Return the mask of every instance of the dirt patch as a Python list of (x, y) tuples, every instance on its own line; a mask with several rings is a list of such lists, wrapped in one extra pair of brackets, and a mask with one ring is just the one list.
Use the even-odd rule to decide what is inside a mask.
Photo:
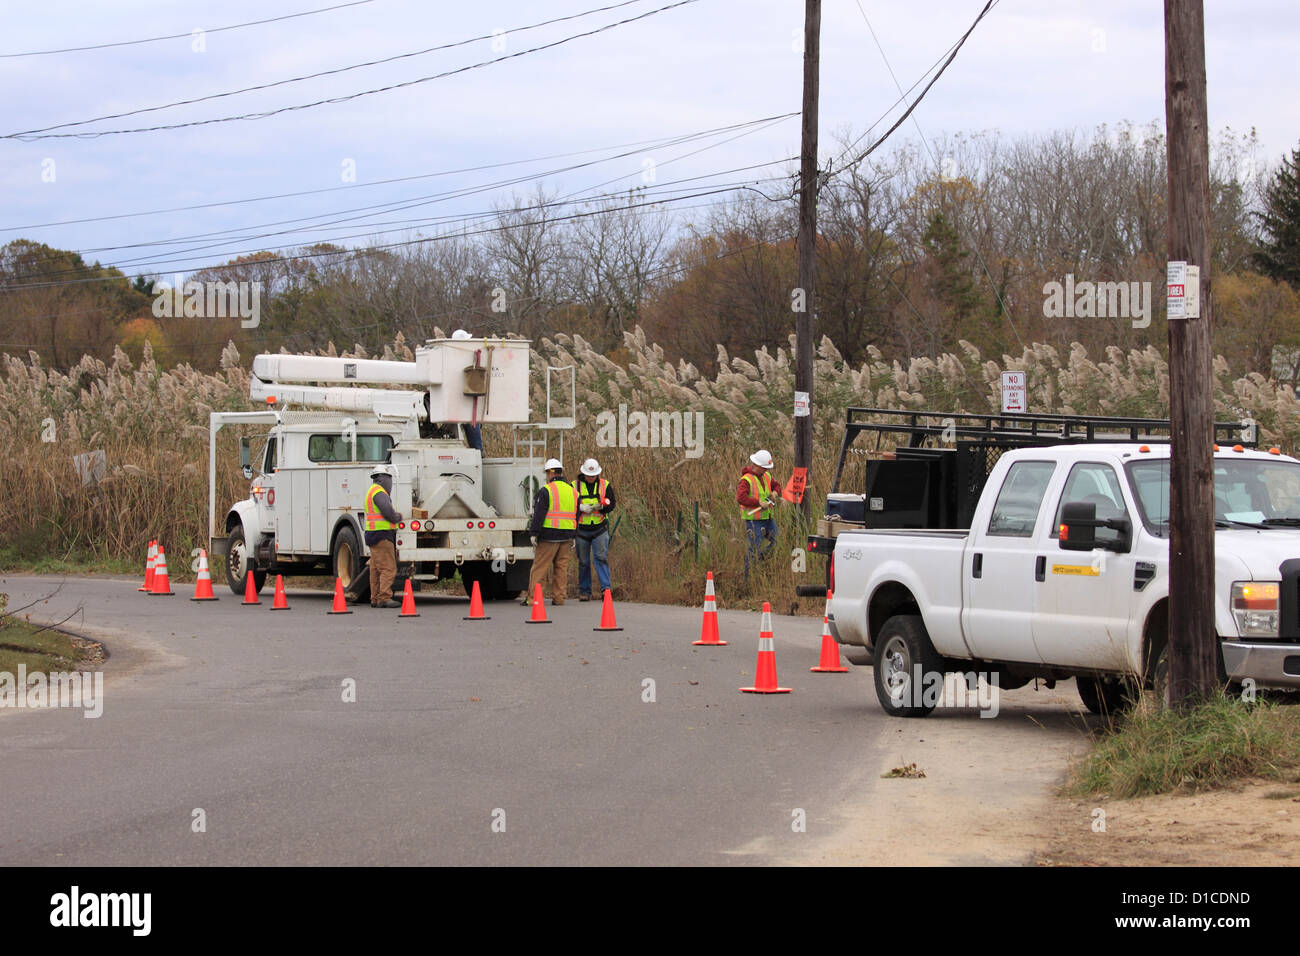
[(1085, 717), (1072, 681), (1050, 690), (1027, 688), (1001, 693), (997, 717), (982, 719), (974, 708), (939, 709), (925, 719), (896, 719), (884, 724), (885, 757), (878, 767), (866, 769), (861, 781), (862, 800), (846, 810), (841, 829), (802, 858), (788, 862), (815, 865), (960, 865), (1030, 865), (1052, 835), (1057, 790), (1071, 762), (1088, 750), (1093, 719)]
[(1062, 799), (1055, 801), (1047, 818), (1047, 840), (1033, 861), (1041, 865), (1063, 866), (1283, 866), (1300, 864), (1300, 783), (1252, 780), (1231, 788), (1195, 794), (1171, 794), (1123, 800), (1107, 799)]

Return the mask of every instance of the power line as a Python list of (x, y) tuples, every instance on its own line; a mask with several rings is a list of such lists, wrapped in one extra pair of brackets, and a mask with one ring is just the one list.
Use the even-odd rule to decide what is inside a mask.
[[(1006, 318), (1022, 349), (1025, 348), (1025, 344), (1018, 331), (1006, 307), (1003, 299), (993, 279), (983, 256), (978, 247), (978, 243), (972, 242), (971, 247), (977, 257), (1003, 314)], [(869, 20), (860, 0), (854, 0), (857, 5), (870, 32), (885, 65), (896, 86), (902, 95), (901, 85), (890, 65), (884, 50)], [(937, 172), (941, 167), (928, 140), (921, 129), (917, 120), (913, 115), (912, 121), (920, 139), (931, 159)], [(990, 0), (975, 22), (957, 44), (958, 49), (985, 14), (1001, 0)], [(948, 62), (956, 55), (957, 50), (955, 48), (950, 55)], [(911, 113), (911, 109), (900, 119), (900, 123)], [(917, 104), (924, 95), (924, 90), (916, 100)], [(930, 85), (939, 78), (936, 74)]]
[[(363, 249), (338, 249), (271, 257), (258, 260), (258, 266), (286, 262), (295, 262), (331, 256), (368, 255), (395, 249), (458, 238), (469, 238), (479, 235), (486, 235), (539, 224), (538, 219), (524, 222), (500, 225), (476, 230), (443, 234), (370, 246)], [(126, 276), (99, 276), (59, 281), (47, 281), (23, 283), (8, 283), (0, 286), (0, 292), (13, 292), (22, 290), (80, 285), (99, 282), (131, 282)], [(631, 210), (732, 192), (744, 187), (736, 184), (727, 184), (671, 198), (654, 198), (621, 206), (620, 210)], [(544, 220), (548, 224), (573, 221), (607, 213), (606, 208), (557, 216)], [(193, 267), (178, 271), (194, 272), (220, 268), (230, 263), (220, 263)], [(596, 197), (583, 197), (587, 202)], [(785, 159), (774, 162), (789, 162)]]
[[(79, 52), (144, 44), (174, 39), (193, 37), (193, 31), (182, 33), (132, 40), (56, 49), (15, 53), (0, 54), (0, 59), (51, 55), (72, 52)], [(205, 35), (304, 17), (370, 3), (374, 0), (351, 0), (353, 1), (322, 8), (260, 20), (245, 22), (204, 30)]]
[[(474, 186), (468, 186), (420, 197), (401, 199), (264, 223), (254, 226), (242, 226), (183, 236), (103, 247), (94, 247), (78, 250), (84, 255), (127, 249), (172, 245), (227, 235), (245, 230), (312, 222), (329, 217), (357, 213), (365, 214), (353, 218), (364, 218), (384, 212), (399, 211), (446, 200), (462, 198), (496, 189), (521, 185), (531, 181), (578, 170), (634, 155), (644, 151), (644, 142), (635, 149), (592, 161), (551, 169), (528, 175)], [(742, 133), (687, 154), (688, 156), (723, 145), (751, 132), (760, 132), (794, 114), (784, 117), (770, 118), (754, 123), (738, 124), (723, 130), (745, 129)], [(718, 129), (649, 142), (656, 148), (662, 149), (716, 135)], [(678, 156), (657, 165), (667, 165), (686, 157)], [(349, 220), (341, 219), (319, 225), (326, 226)], [(620, 179), (637, 173), (627, 173), (615, 178)], [(602, 183), (588, 188), (599, 188)]]
[[(229, 236), (234, 230), (220, 230), (213, 233), (145, 243), (80, 250), (84, 254), (145, 246), (198, 242), (207, 237), (225, 236), (225, 241), (243, 241), (267, 238), (299, 232), (317, 231), (355, 220), (369, 218), (382, 212), (392, 212), (428, 205), (433, 203), (483, 192), (505, 185), (515, 185), (550, 174), (540, 173), (510, 181), (460, 189), (415, 200), (400, 200), (331, 213), (286, 220), (268, 225), (290, 224), (358, 211), (358, 216), (345, 216), (328, 223), (320, 223), (308, 229), (287, 229), (255, 235)], [(588, 202), (619, 197), (622, 193), (583, 195), (591, 191), (637, 174), (638, 172), (623, 173), (539, 206), (534, 205), (515, 209), (497, 209), (477, 213), (399, 221), (399, 228), (332, 236), (334, 240), (364, 238), (407, 230), (413, 226), (426, 224), (475, 223), (483, 219), (538, 208), (557, 208), (577, 202)], [(795, 114), (787, 114), (723, 128), (723, 131), (741, 130), (730, 137), (663, 161), (656, 168), (663, 167), (771, 127)], [(715, 178), (740, 172), (746, 172), (789, 161), (789, 157), (782, 159), (723, 170), (640, 188), (645, 192), (665, 189), (671, 186)], [(175, 257), (152, 258), (145, 256), (140, 258), (123, 260), (112, 264), (115, 268), (154, 271), (165, 263), (176, 262)], [(664, 145), (677, 145), (697, 139), (704, 135), (716, 135), (717, 129), (703, 133), (675, 137), (665, 141)], [(227, 258), (239, 255), (264, 251), (264, 245), (253, 248), (236, 250), (226, 247), (222, 255)], [(192, 245), (177, 252), (186, 255), (205, 249), (221, 248), (223, 242), (205, 245)], [(47, 272), (43, 278), (52, 280), (64, 275), (77, 275), (77, 270), (68, 269), (61, 272)], [(752, 188), (758, 183), (772, 181), (765, 179), (732, 184), (734, 188)], [(159, 271), (196, 271), (182, 264), (167, 267)], [(570, 169), (584, 168), (595, 163), (574, 164)], [(197, 268), (217, 268), (212, 263)], [(79, 279), (70, 282), (102, 281)], [(371, 225), (394, 225), (380, 222)], [(532, 223), (520, 223), (520, 228)], [(326, 241), (322, 236), (317, 242)]]
[(619, 3), (545, 21), (383, 58), (239, 89), (112, 114), (58, 124), (14, 135), (21, 136), (122, 118), (254, 92), (339, 74), (409, 58), (447, 50), (516, 33), (524, 32), (645, 1), (643, 0), (624, 0)]
[(347, 102), (366, 96), (405, 88), (456, 75), (516, 58), (551, 49), (582, 38), (588, 37), (680, 7), (699, 2), (699, 0), (678, 0), (645, 13), (531, 48), (436, 74), (349, 94), (326, 98), (307, 103), (250, 113), (170, 124), (163, 124), (147, 127), (66, 133), (49, 133), (35, 130), (1, 135), (0, 139), (13, 139), (26, 142), (56, 138), (96, 138), (104, 136), (187, 128), (228, 122), (258, 120), (288, 112), (299, 111), (323, 105)]
[[(586, 155), (616, 149), (668, 146), (706, 136), (793, 117), (798, 112), (790, 112), (716, 128), (654, 139), (616, 144), (582, 150), (482, 165), (337, 186), (252, 197), (68, 220), (12, 226), (0, 226), (0, 232), (13, 232), (111, 221), (123, 219), (224, 207), (395, 184), (489, 170)], [(621, 158), (616, 156), (607, 159)]]
[(851, 162), (830, 175), (837, 175), (858, 165), (887, 140), (892, 133), (908, 118), (952, 62), (970, 35), (985, 16), (1000, 0), (987, 0), (986, 4), (968, 29), (958, 41), (940, 68), (894, 124), (878, 139)]

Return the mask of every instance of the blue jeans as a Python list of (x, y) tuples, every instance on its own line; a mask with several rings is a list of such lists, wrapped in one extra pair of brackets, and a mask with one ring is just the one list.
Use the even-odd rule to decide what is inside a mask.
[(746, 520), (747, 545), (745, 559), (745, 573), (748, 574), (751, 556), (757, 553), (758, 559), (764, 559), (773, 551), (776, 542), (777, 528), (774, 518), (770, 517), (762, 520)]
[(605, 589), (611, 588), (608, 562), (609, 536), (608, 531), (604, 531), (598, 536), (591, 539), (584, 538), (580, 532), (576, 539), (576, 547), (579, 564), (578, 579), (579, 594), (591, 595), (591, 569), (593, 552), (602, 596)]

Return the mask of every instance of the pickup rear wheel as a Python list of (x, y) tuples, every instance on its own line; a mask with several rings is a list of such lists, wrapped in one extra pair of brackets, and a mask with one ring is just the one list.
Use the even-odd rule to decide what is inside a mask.
[(1140, 687), (1132, 682), (1121, 678), (1104, 678), (1082, 675), (1078, 675), (1076, 682), (1081, 701), (1090, 712), (1105, 717), (1118, 715), (1131, 707), (1140, 693)]
[(939, 696), (933, 690), (942, 688), (943, 660), (935, 650), (920, 615), (896, 615), (887, 620), (875, 637), (873, 667), (876, 692), (882, 708), (891, 716), (906, 717), (925, 717), (935, 708)]

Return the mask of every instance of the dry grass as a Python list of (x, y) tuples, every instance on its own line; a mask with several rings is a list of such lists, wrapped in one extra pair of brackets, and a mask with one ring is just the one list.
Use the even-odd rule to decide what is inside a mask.
[[(715, 572), (721, 605), (752, 606), (769, 599), (777, 610), (789, 610), (795, 583), (820, 581), (821, 559), (810, 560), (805, 575), (793, 571), (791, 552), (805, 544), (793, 507), (778, 511), (779, 541), (773, 556), (753, 570), (748, 588), (743, 588), (744, 530), (734, 496), (741, 469), (755, 448), (770, 448), (777, 460), (776, 475), (786, 480), (791, 467), (793, 367), (790, 348), (758, 352), (751, 361), (719, 352), (719, 374), (707, 379), (688, 363), (671, 364), (639, 329), (625, 337), (626, 366), (615, 363), (576, 336), (558, 335), (535, 344), (533, 367), (576, 366), (579, 427), (564, 440), (570, 473), (587, 456), (599, 457), (619, 496), (618, 523), (611, 558), (615, 582), (629, 599), (699, 604), (706, 570)], [(174, 580), (188, 580), (191, 549), (201, 546), (206, 532), (208, 412), (248, 409), (248, 375), (237, 352), (229, 346), (217, 374), (201, 374), (186, 366), (163, 370), (148, 350), (137, 367), (119, 350), (110, 364), (86, 358), (65, 375), (45, 369), (35, 360), (5, 356), (0, 371), (0, 446), (10, 451), (0, 462), (0, 564), (33, 567), (50, 562), (142, 571), (147, 542), (158, 537), (178, 559), (168, 564)], [(1065, 412), (1157, 416), (1167, 414), (1168, 372), (1157, 350), (1110, 351), (1098, 362), (1077, 345), (1065, 356), (1049, 345), (1031, 345), (1021, 356), (987, 359), (969, 345), (960, 353), (887, 364), (876, 353), (861, 367), (848, 366), (825, 337), (815, 358), (813, 512), (815, 520), (838, 449), (845, 405), (983, 412), (995, 407), (999, 374), (1005, 368), (1028, 370), (1030, 408)], [(1253, 417), (1262, 425), (1262, 439), (1291, 448), (1300, 432), (1300, 410), (1291, 389), (1259, 376), (1228, 382), (1222, 361), (1216, 363), (1215, 412), (1221, 418)], [(702, 455), (690, 458), (683, 449), (601, 447), (596, 417), (622, 404), (630, 411), (704, 413)], [(219, 446), (218, 507), (245, 496), (248, 488), (237, 470), (234, 429), (226, 429)], [(102, 448), (108, 465), (102, 480), (83, 484), (72, 456)], [(489, 453), (509, 454), (509, 429), (486, 430)], [(544, 417), (543, 376), (534, 373), (534, 418)], [(401, 338), (377, 357), (413, 358)], [(695, 509), (700, 510), (697, 554)]]

